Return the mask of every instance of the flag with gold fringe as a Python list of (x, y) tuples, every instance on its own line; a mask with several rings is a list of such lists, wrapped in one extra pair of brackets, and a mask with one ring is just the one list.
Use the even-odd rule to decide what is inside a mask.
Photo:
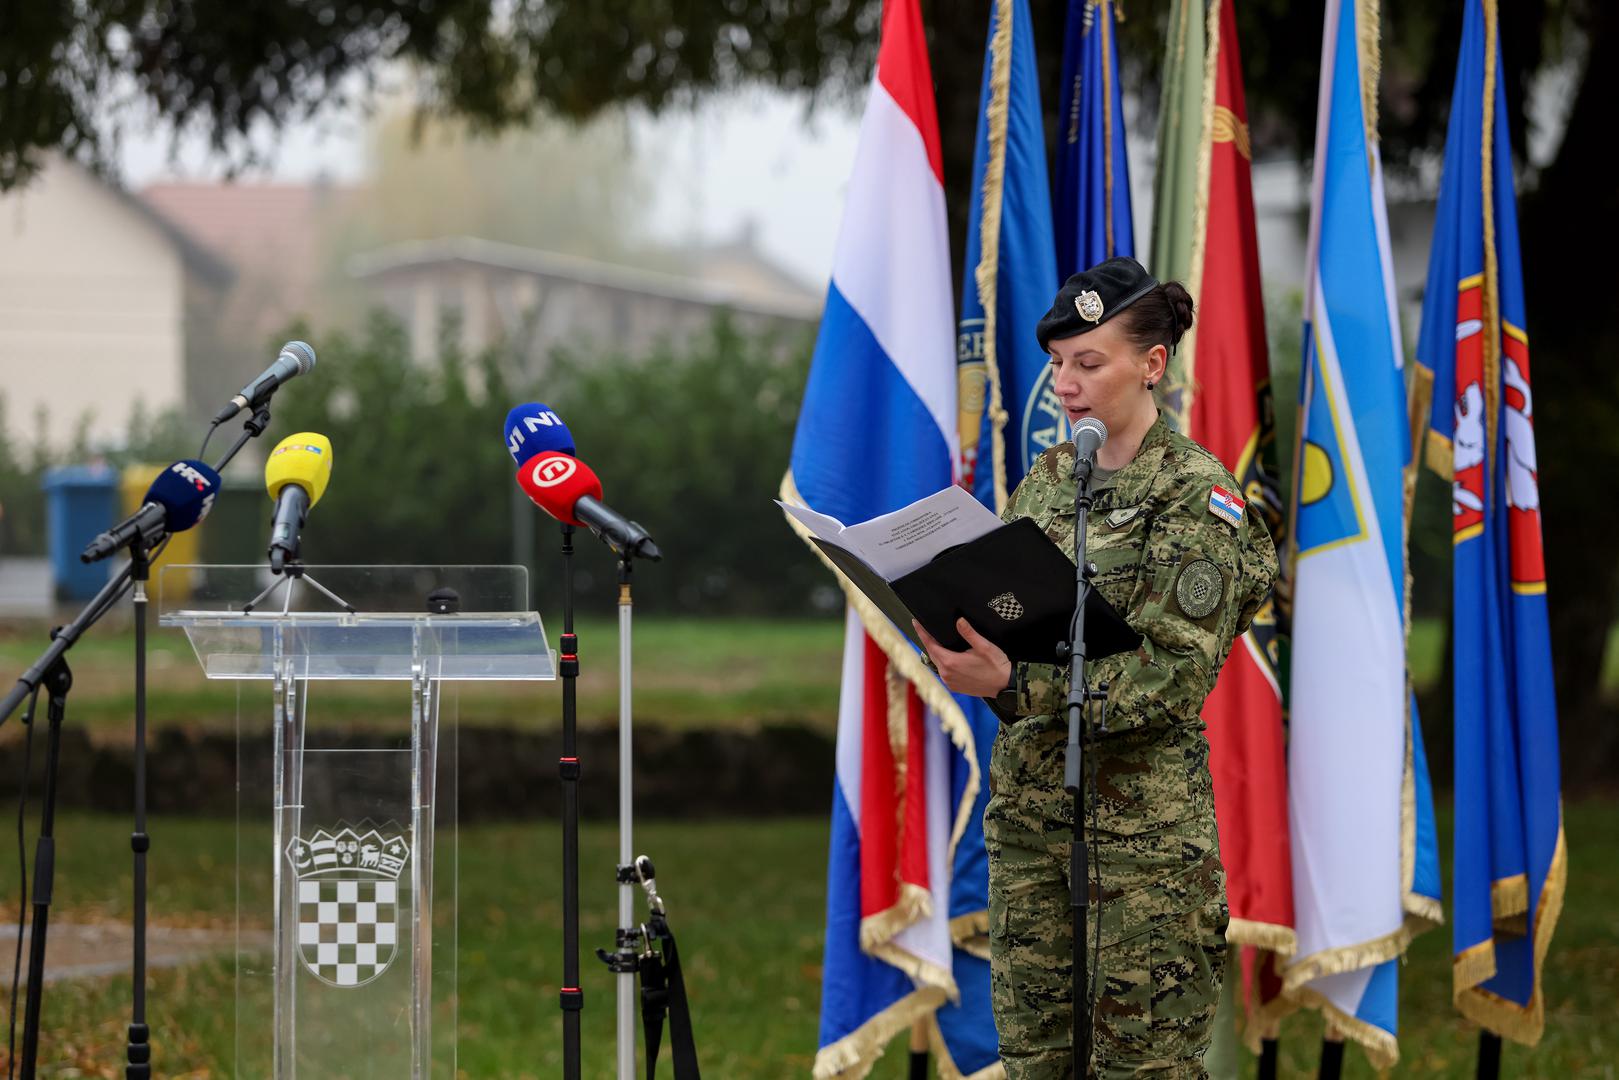
[[(987, 961), (956, 947), (951, 928), (954, 866), (983, 784), (975, 733), (959, 705), (897, 629), (854, 587), (840, 577), (848, 603), (833, 789), (817, 1078), (863, 1078), (893, 1037), (921, 1022), (932, 1034), (941, 1077), (992, 1080), (1002, 1075), (989, 1005)], [(917, 0), (887, 0), (875, 76), (863, 119), (827, 297), (781, 497), (853, 524), (892, 511), (955, 483), (958, 452), (955, 347), (941, 151), (932, 82)]]
[(1335, 1029), (1360, 1043), (1375, 1066), (1388, 1067), (1398, 1060), (1398, 962), (1413, 934), (1442, 922), (1431, 795), (1406, 664), (1409, 610), (1408, 525), (1413, 481), (1411, 427), (1377, 138), (1378, 9), (1375, 0), (1326, 0), (1304, 307), (1303, 354), (1289, 545), (1293, 592), (1288, 786), (1296, 948), (1283, 973), (1286, 993), (1325, 1012)]
[(1553, 687), (1527, 327), (1495, 0), (1467, 0), (1417, 358), (1432, 395), (1427, 463), (1452, 484), (1455, 783), (1453, 991), (1457, 1008), (1471, 1020), (1504, 1037), (1533, 1046), (1543, 1033), (1544, 1009), (1539, 977), (1562, 903), (1567, 872), (1561, 813), (1557, 712)]
[[(1276, 471), (1275, 430), (1251, 175), (1251, 153), (1233, 0), (1214, 0), (1206, 5), (1196, 0), (1176, 0), (1171, 9), (1154, 217), (1153, 254), (1160, 279), (1183, 279), (1197, 304), (1196, 324), (1178, 347), (1164, 401), (1178, 428), (1218, 456), (1242, 484), (1242, 495), (1264, 518), (1280, 551), (1285, 547), (1285, 520)], [(1283, 725), (1282, 638), (1275, 604), (1267, 602), (1232, 652), (1204, 708), (1231, 919), (1227, 940), (1243, 948), (1238, 990), (1250, 1044), (1271, 1029), (1285, 1006), (1273, 961), (1294, 951), (1291, 862), (1287, 828), (1287, 775)]]

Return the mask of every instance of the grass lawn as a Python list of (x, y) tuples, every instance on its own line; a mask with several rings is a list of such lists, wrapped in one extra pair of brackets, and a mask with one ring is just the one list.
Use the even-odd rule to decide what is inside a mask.
[[(823, 820), (641, 826), (635, 847), (653, 856), (686, 963), (703, 1073), (724, 1080), (808, 1076), (816, 1044), (827, 831)], [(555, 823), (488, 826), (463, 830), (460, 858), (460, 1065), (465, 1077), (556, 1077), (561, 1071), (559, 834)], [(1571, 871), (1567, 905), (1552, 946), (1546, 982), (1547, 1035), (1536, 1051), (1506, 1046), (1504, 1076), (1612, 1078), (1619, 1049), (1613, 1002), (1619, 997), (1619, 927), (1610, 904), (1619, 891), (1619, 802), (1589, 801), (1567, 807)], [(224, 961), (152, 973), (149, 1003), (158, 1071), (169, 1078), (231, 1076), (232, 973)], [(185, 925), (226, 923), (233, 908), (234, 833), (228, 822), (153, 821), (152, 910), (156, 921)], [(1417, 939), (1402, 972), (1401, 1076), (1471, 1077), (1477, 1038), (1450, 1007), (1449, 933), (1441, 929)], [(51, 984), (47, 990), (42, 1043), (53, 1077), (120, 1076), (130, 988), (127, 977)], [(72, 815), (60, 819), (56, 921), (127, 920), (129, 899), (128, 822), (119, 818)], [(586, 953), (610, 941), (617, 914), (611, 878), (616, 830), (587, 825), (582, 835), (582, 943)], [(584, 1076), (610, 1078), (613, 1070), (612, 977), (591, 957), (584, 969)], [(1308, 1012), (1284, 1022), (1282, 1075), (1312, 1076), (1319, 1057), (1320, 1020)], [(905, 1076), (904, 1040), (897, 1040), (872, 1074), (881, 1080)], [(17, 899), (15, 860), (6, 856), (0, 889), (8, 907)], [(1345, 1074), (1359, 1078), (1373, 1075), (1358, 1049), (1349, 1049)], [(1449, 859), (1448, 815), (1440, 816), (1442, 850)]]
[[(634, 626), (634, 704), (636, 720), (671, 728), (745, 728), (774, 723), (802, 723), (831, 733), (835, 726), (843, 631), (842, 618), (782, 620), (637, 617)], [(153, 628), (148, 647), (148, 713), (151, 725), (233, 728), (239, 684), (246, 695), (256, 695), (266, 716), (269, 709), (269, 685), (206, 680), (182, 632)], [(70, 722), (85, 728), (122, 732), (133, 714), (132, 672), (133, 632), (128, 626), (99, 625), (68, 654), (76, 682), (69, 705)], [(461, 694), (461, 724), (544, 729), (560, 726), (561, 684), (489, 684), (466, 688)], [(578, 621), (582, 669), (578, 691), (581, 726), (615, 727), (618, 714), (618, 629), (612, 618)], [(311, 709), (311, 723), (363, 724), (380, 711), (408, 709), (407, 688), (389, 684), (333, 683), (320, 687), (320, 709)], [(0, 628), (0, 670), (8, 681), (25, 669), (48, 643), (44, 626)], [(545, 628), (552, 649), (558, 647), (561, 619)]]
[[(642, 616), (635, 621), (634, 709), (637, 722), (677, 729), (747, 729), (769, 724), (798, 723), (832, 734), (835, 727), (843, 629), (842, 618), (774, 620)], [(154, 629), (149, 642), (149, 716), (151, 725), (231, 729), (236, 711), (238, 685), (269, 715), (268, 686), (205, 680), (185, 638), (178, 630)], [(114, 624), (98, 626), (68, 654), (76, 676), (69, 714), (73, 725), (122, 734), (132, 714), (132, 629)], [(462, 725), (549, 729), (560, 725), (560, 684), (495, 684), (466, 687), (460, 696)], [(618, 652), (616, 622), (592, 618), (578, 622), (582, 664), (578, 712), (583, 727), (614, 727), (617, 721)], [(370, 716), (407, 707), (402, 686), (334, 682), (320, 688), (320, 708), (311, 712), (311, 724), (364, 725)], [(0, 670), (8, 680), (34, 660), (47, 641), (43, 626), (0, 625)], [(1411, 644), (1413, 676), (1420, 689), (1442, 676), (1443, 626), (1429, 619), (1414, 625)], [(1619, 692), (1619, 635), (1614, 634), (1605, 669), (1609, 686)], [(561, 621), (546, 626), (552, 648), (557, 647)]]

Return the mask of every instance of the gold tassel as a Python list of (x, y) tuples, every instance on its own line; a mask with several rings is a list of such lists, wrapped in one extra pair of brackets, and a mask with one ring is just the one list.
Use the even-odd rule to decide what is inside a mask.
[(864, 1080), (895, 1035), (911, 1026), (918, 1020), (931, 1016), (946, 999), (945, 993), (936, 987), (923, 987), (913, 992), (874, 1016), (850, 1034), (818, 1051), (812, 1073), (814, 1080)]
[(1321, 1011), (1328, 1019), (1328, 1038), (1349, 1039), (1361, 1045), (1373, 1067), (1380, 1070), (1390, 1069), (1399, 1062), (1398, 1042), (1395, 1036), (1340, 1010), (1326, 998), (1313, 990), (1304, 989), (1297, 992), (1297, 996), (1306, 1004)]
[(894, 905), (887, 909), (862, 918), (860, 926), (860, 944), (863, 951), (870, 953), (894, 938), (897, 934), (917, 922), (930, 916), (932, 911), (931, 896), (927, 889), (913, 883), (901, 883), (899, 896)]
[(1295, 930), (1291, 927), (1232, 917), (1229, 921), (1226, 933), (1227, 943), (1236, 946), (1254, 946), (1284, 957), (1292, 955), (1298, 946)]
[[(1485, 26), (1485, 67), (1482, 105), (1481, 200), (1483, 219), (1484, 287), (1482, 291), (1483, 309), (1483, 385), (1487, 431), (1485, 476), (1487, 485), (1493, 479), (1501, 393), (1501, 328), (1499, 267), (1497, 255), (1493, 200), (1494, 192), (1494, 111), (1496, 84), (1497, 22), (1494, 0), (1484, 0), (1483, 7)], [(1503, 493), (1487, 492), (1486, 497), (1501, 498)]]
[(1528, 910), (1528, 883), (1526, 874), (1519, 874), (1493, 882), (1491, 887), (1492, 919), (1497, 922), (1526, 915)]
[(997, 512), (1003, 510), (1007, 502), (1005, 429), (1010, 418), (1004, 404), (996, 341), (997, 328), (999, 244), (1004, 185), (1014, 8), (1012, 0), (996, 0), (996, 29), (990, 44), (990, 91), (985, 110), (987, 157), (981, 197), (980, 258), (974, 270), (974, 281), (984, 313), (984, 361), (989, 394), (989, 414), (991, 421), (991, 464), (994, 474), (994, 494)]
[(1529, 1003), (1523, 1006), (1492, 993), (1479, 985), (1495, 975), (1493, 941), (1480, 942), (1457, 956), (1453, 965), (1453, 999), (1458, 1010), (1471, 1021), (1504, 1037), (1529, 1047), (1537, 1045), (1544, 1031), (1544, 1003), (1541, 980), (1545, 957), (1564, 902), (1567, 868), (1566, 838), (1560, 823), (1556, 848), (1536, 908), (1533, 946), (1535, 983)]
[(1302, 999), (1307, 992), (1306, 984), (1327, 975), (1338, 974), (1376, 965), (1399, 956), (1416, 933), (1429, 928), (1426, 919), (1408, 914), (1399, 928), (1385, 935), (1357, 944), (1326, 949), (1291, 962), (1283, 972), (1284, 992), (1298, 994)]

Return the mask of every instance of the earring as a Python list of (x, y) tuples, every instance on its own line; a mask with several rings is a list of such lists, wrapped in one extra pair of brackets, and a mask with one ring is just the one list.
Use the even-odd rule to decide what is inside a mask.
[(1145, 388), (1150, 391), (1153, 390), (1156, 384), (1154, 381), (1149, 380), (1145, 382)]

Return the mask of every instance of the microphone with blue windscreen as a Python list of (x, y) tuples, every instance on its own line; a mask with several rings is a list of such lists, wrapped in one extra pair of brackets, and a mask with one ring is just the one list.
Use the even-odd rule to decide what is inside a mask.
[(221, 481), (219, 474), (206, 463), (196, 460), (181, 460), (163, 470), (151, 484), (138, 511), (123, 522), (98, 536), (81, 552), (81, 560), (86, 563), (98, 561), (130, 545), (139, 535), (151, 544), (163, 533), (176, 533), (190, 529), (200, 522), (212, 509)]
[(576, 451), (571, 433), (555, 412), (542, 403), (532, 402), (518, 405), (509, 412), (503, 429), (508, 449), (518, 467), (527, 464), (535, 455), (545, 452), (556, 452), (575, 457)]

